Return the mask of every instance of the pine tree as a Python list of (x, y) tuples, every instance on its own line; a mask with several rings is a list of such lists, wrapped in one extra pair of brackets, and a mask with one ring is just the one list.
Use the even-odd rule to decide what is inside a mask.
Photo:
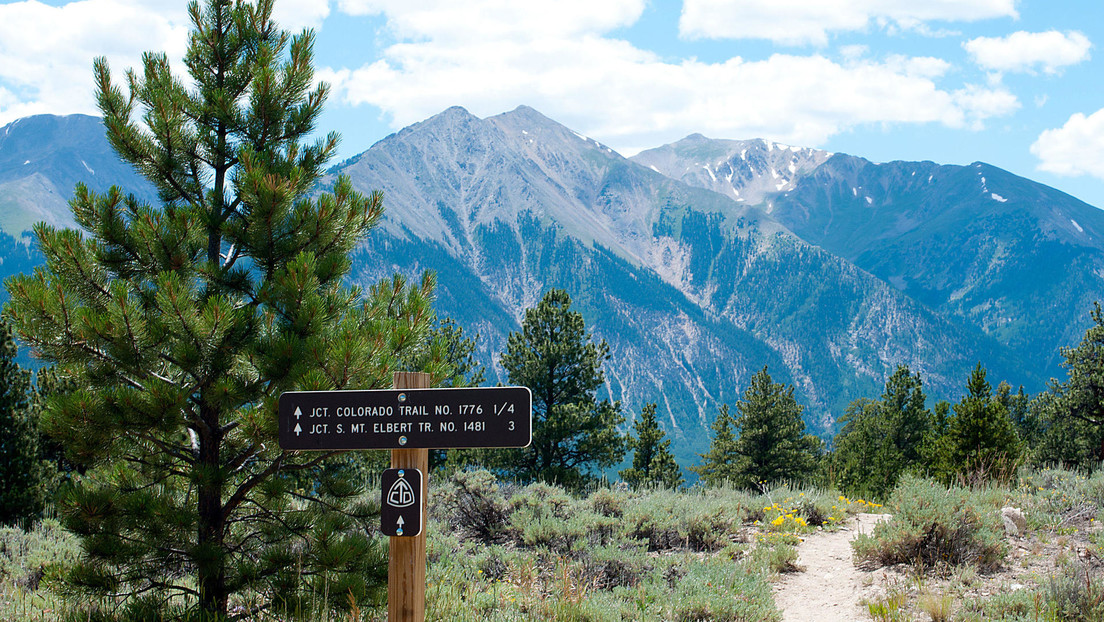
[(422, 341), (431, 316), (432, 277), (413, 287), (397, 276), (364, 292), (346, 285), (348, 255), (382, 213), (381, 195), (359, 196), (344, 177), (318, 195), (315, 186), (338, 142), (335, 133), (308, 143), (328, 90), (313, 80), (311, 32), (291, 37), (271, 21), (272, 1), (208, 0), (188, 6), (193, 26), (184, 60), (189, 81), (173, 75), (166, 54), (146, 53), (141, 71), (129, 71), (123, 87), (114, 84), (105, 59), (94, 62), (98, 101), (112, 148), (158, 188), (160, 205), (146, 205), (116, 187), (98, 195), (79, 185), (70, 204), (82, 232), (39, 225), (35, 230), (47, 267), (7, 281), (12, 298), (6, 312), (22, 336), (76, 388), (48, 399), (41, 423), (87, 469), (60, 503), (64, 525), (83, 538), (83, 556), (66, 574), (71, 585), (101, 596), (110, 617), (161, 620), (186, 615), (225, 620), (232, 595), (248, 593), (251, 602), (269, 611), (308, 613), (323, 603), (338, 606), (371, 601), (387, 571), (381, 549), (371, 537), (375, 514), (345, 470), (326, 466), (336, 454), (282, 451), (277, 440), (277, 400), (282, 391), (388, 387), (395, 366), (410, 345)]
[(886, 420), (889, 437), (900, 456), (901, 463), (899, 467), (901, 471), (920, 467), (925, 460), (922, 451), (924, 438), (929, 434), (932, 426), (932, 414), (925, 408), (926, 398), (924, 393), (922, 380), (919, 374), (912, 374), (908, 366), (900, 365), (887, 381), (881, 400), (881, 407)]
[(919, 375), (913, 375), (907, 366), (900, 366), (888, 379), (881, 399), (876, 401), (863, 398), (853, 401), (841, 419), (843, 426), (835, 438), (831, 461), (838, 484), (844, 491), (861, 496), (884, 499), (892, 491), (901, 475), (907, 472), (921, 472), (926, 469), (925, 440), (930, 435), (933, 424), (931, 413), (925, 408), (925, 397)]
[(880, 401), (860, 398), (851, 402), (841, 418), (842, 428), (834, 439), (831, 463), (836, 485), (846, 493), (874, 499), (882, 499), (893, 489), (900, 474), (902, 459), (892, 439), (892, 435)]
[(699, 475), (706, 485), (711, 487), (736, 482), (738, 474), (742, 473), (744, 468), (741, 463), (745, 460), (737, 451), (735, 428), (736, 424), (727, 404), (721, 404), (717, 416), (711, 425), (712, 432), (709, 451), (704, 454), (699, 454), (703, 461), (701, 465), (691, 467), (691, 470)]
[(991, 386), (986, 379), (986, 372), (979, 362), (968, 381), (966, 395), (954, 407), (954, 416), (947, 422), (947, 429), (940, 442), (940, 456), (939, 475), (946, 483), (963, 476), (971, 481), (990, 479), (1005, 479), (1013, 475), (1020, 457), (1020, 447), (1016, 432), (1005, 407), (992, 392)]
[(45, 493), (44, 471), (37, 440), (37, 430), (32, 417), (31, 385), (29, 372), (20, 368), (16, 361), (17, 349), (10, 325), (5, 322), (0, 325), (0, 483), (0, 525), (23, 525), (37, 517), (43, 508)]
[(1033, 403), (1031, 409), (1039, 426), (1040, 460), (1060, 461), (1070, 466), (1089, 467), (1104, 460), (1104, 311), (1098, 301), (1091, 312), (1092, 322), (1078, 346), (1061, 350), (1068, 378), (1063, 382), (1054, 381), (1045, 393)]
[(522, 481), (540, 480), (576, 489), (592, 479), (594, 470), (611, 466), (621, 460), (625, 452), (625, 442), (616, 427), (624, 422), (619, 402), (597, 401), (596, 390), (605, 382), (601, 366), (609, 358), (606, 341), (595, 342), (586, 330), (582, 314), (572, 310), (570, 297), (565, 290), (551, 289), (536, 307), (526, 310), (521, 332), (509, 334), (506, 353), (500, 359), (511, 384), (530, 387), (533, 398), (533, 442), (527, 449), (497, 452), (504, 472)]
[(742, 458), (734, 475), (734, 485), (765, 491), (768, 486), (784, 481), (800, 482), (809, 480), (814, 474), (820, 442), (815, 436), (807, 435), (802, 417), (802, 409), (793, 396), (793, 388), (772, 381), (766, 367), (752, 378), (750, 385), (737, 405), (738, 414), (735, 418), (735, 427), (741, 432), (735, 443), (735, 451)]
[[(434, 322), (423, 342), (410, 349), (404, 357), (403, 368), (412, 371), (423, 371), (441, 378), (438, 387), (472, 387), (481, 385), (485, 379), (485, 369), (475, 356), (479, 333), (473, 338), (466, 338), (463, 329), (451, 317)], [(431, 472), (450, 464), (449, 468), (461, 468), (474, 464), (483, 464), (488, 456), (499, 450), (469, 449), (431, 449), (429, 453), (429, 465)], [(385, 452), (361, 452), (350, 461), (365, 474), (366, 478), (390, 465), (390, 456)]]
[(419, 371), (426, 370), (443, 378), (439, 385), (443, 387), (469, 387), (478, 386), (485, 381), (485, 367), (474, 357), (479, 335), (467, 339), (462, 328), (450, 317), (433, 323), (424, 342), (411, 349), (404, 358), (404, 369)]
[(1062, 385), (1055, 383), (1029, 403), (1030, 420), (1037, 422), (1038, 430), (1032, 450), (1032, 460), (1035, 465), (1044, 467), (1059, 465), (1065, 468), (1089, 471), (1100, 465), (1096, 457), (1104, 437), (1104, 428), (1097, 427), (1070, 415), (1072, 409), (1067, 395), (1062, 392)]
[(637, 436), (627, 441), (628, 447), (634, 451), (632, 467), (619, 472), (620, 477), (633, 488), (679, 488), (683, 482), (679, 467), (669, 449), (671, 442), (659, 427), (656, 415), (657, 403), (649, 403), (644, 406), (640, 418), (633, 424)]
[(998, 385), (997, 394), (997, 399), (1006, 410), (1015, 430), (1025, 449), (1033, 447), (1038, 443), (1040, 432), (1040, 421), (1034, 417), (1031, 411), (1031, 399), (1021, 384), (1017, 393), (1013, 394), (1009, 383), (1003, 381)]

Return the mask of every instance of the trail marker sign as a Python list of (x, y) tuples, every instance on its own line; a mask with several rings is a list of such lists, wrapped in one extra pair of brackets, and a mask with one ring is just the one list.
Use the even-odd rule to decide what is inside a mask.
[(392, 622), (425, 622), (426, 539), (423, 532), (429, 449), (527, 447), (532, 441), (531, 391), (525, 387), (461, 388), (429, 389), (430, 374), (414, 372), (394, 372), (394, 389), (385, 390), (284, 392), (278, 402), (279, 446), (286, 450), (325, 450), (391, 449), (391, 468), (383, 471), (381, 491), (381, 526), (384, 534), (391, 536), (388, 569), (388, 619)]
[(383, 471), (381, 481), (381, 523), (383, 534), (394, 537), (413, 537), (421, 534), (424, 522), (422, 497), (422, 474), (420, 470), (411, 468), (391, 468)]
[(303, 450), (404, 449), (421, 448), (500, 448), (529, 446), (532, 434), (531, 411), (531, 391), (525, 387), (479, 387), (475, 388), (441, 388), (344, 391), (284, 392), (279, 398), (279, 436), (281, 448)]

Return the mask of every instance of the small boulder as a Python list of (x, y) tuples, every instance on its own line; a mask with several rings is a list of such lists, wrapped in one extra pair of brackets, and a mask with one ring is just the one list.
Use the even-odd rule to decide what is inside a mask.
[(1007, 534), (1016, 537), (1022, 537), (1026, 531), (1026, 521), (1021, 510), (1017, 508), (1008, 506), (1001, 509), (1001, 516)]

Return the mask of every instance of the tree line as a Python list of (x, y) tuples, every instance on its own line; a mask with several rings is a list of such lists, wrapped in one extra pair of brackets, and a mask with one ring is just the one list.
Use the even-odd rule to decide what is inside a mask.
[[(994, 390), (981, 363), (972, 371), (959, 403), (937, 402), (929, 409), (921, 375), (901, 365), (887, 380), (881, 397), (855, 399), (838, 420), (838, 433), (827, 443), (806, 431), (793, 387), (773, 381), (766, 367), (756, 373), (734, 408), (722, 403), (710, 427), (710, 443), (699, 464), (687, 466), (707, 486), (725, 485), (762, 491), (781, 482), (830, 485), (854, 495), (884, 499), (905, 472), (928, 475), (949, 483), (1009, 479), (1023, 463), (1090, 469), (1104, 458), (1104, 419), (1100, 415), (1101, 362), (1104, 351), (1104, 316), (1098, 304), (1092, 313), (1094, 323), (1079, 346), (1062, 350), (1070, 376), (1065, 382), (1053, 381), (1047, 391), (1033, 398), (1003, 382)], [(631, 453), (630, 465), (616, 473), (628, 486), (678, 488), (686, 482), (657, 417), (657, 403), (645, 403), (630, 430), (622, 431), (626, 419), (620, 402), (596, 397), (605, 380), (602, 365), (609, 357), (609, 345), (590, 334), (566, 291), (552, 288), (524, 317), (521, 330), (510, 335), (500, 361), (511, 384), (529, 387), (533, 395), (533, 442), (529, 448), (504, 450), (456, 450), (435, 452), (433, 466), (447, 470), (474, 467), (491, 469), (506, 479), (523, 483), (541, 481), (579, 490), (605, 477)], [(0, 468), (12, 485), (0, 499), (0, 520), (10, 523), (35, 517), (45, 503), (44, 484), (72, 471), (76, 462), (64, 460), (60, 444), (37, 431), (37, 419), (49, 394), (58, 392), (57, 380), (47, 372), (37, 390), (15, 362), (15, 344), (6, 324), (0, 354), (0, 430), (12, 441), (4, 445)], [(422, 339), (401, 353), (400, 368), (433, 370), (440, 386), (477, 386), (485, 381), (485, 368), (475, 359), (476, 341), (450, 320), (433, 320)], [(348, 456), (345, 461), (369, 469), (381, 468), (383, 460)]]

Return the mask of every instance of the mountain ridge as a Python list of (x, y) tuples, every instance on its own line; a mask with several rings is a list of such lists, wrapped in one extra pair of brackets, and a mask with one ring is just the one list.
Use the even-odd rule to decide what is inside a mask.
[[(1029, 331), (1039, 297), (1087, 282), (1079, 270), (1095, 269), (1100, 220), (1078, 206), (1065, 224), (1066, 205), (1046, 188), (997, 169), (903, 162), (876, 164), (854, 156), (786, 146), (764, 140), (732, 141), (695, 136), (627, 158), (525, 106), (483, 120), (456, 106), (383, 138), (369, 149), (331, 168), (323, 186), (342, 173), (361, 191), (384, 190), (386, 209), (380, 225), (354, 253), (351, 280), (364, 285), (397, 272), (414, 276), (429, 268), (439, 274), (438, 309), (481, 337), (478, 349), (492, 382), (506, 380), (495, 359), (522, 316), (551, 287), (567, 288), (595, 334), (611, 343), (605, 391), (636, 413), (643, 402), (654, 401), (683, 461), (706, 448), (708, 425), (719, 403), (735, 403), (751, 375), (766, 365), (776, 380), (794, 384), (812, 430), (827, 436), (850, 399), (875, 395), (898, 363), (921, 373), (932, 397), (956, 399), (973, 365), (982, 360), (996, 377), (1041, 390), (1049, 366), (1034, 365), (1024, 357), (1076, 331), (1071, 302), (1055, 315), (1072, 324), (1062, 334), (1036, 338)], [(955, 206), (989, 221), (1012, 213), (1010, 224), (1041, 223), (1032, 235), (1009, 236), (987, 224), (970, 234), (969, 256), (938, 273), (938, 261), (954, 248), (953, 232), (970, 229), (953, 220)], [(1015, 278), (1040, 253), (1047, 271), (1071, 248), (1084, 250), (1049, 290), (1016, 285)], [(88, 163), (72, 145), (45, 146)], [(1003, 314), (1021, 313), (1005, 326), (984, 323)], [(938, 251), (917, 255), (916, 246), (931, 245)], [(929, 258), (919, 266), (909, 266), (913, 255)], [(0, 203), (14, 194), (0, 186)], [(1090, 286), (1083, 297), (1102, 292)]]
[[(564, 127), (528, 108), (481, 119), (454, 108), (382, 140), (351, 163), (332, 172), (348, 175), (361, 190), (382, 188), (390, 206), (383, 229), (405, 244), (403, 252), (372, 254), (385, 268), (357, 276), (368, 281), (395, 269), (409, 273), (425, 265), (414, 258), (395, 262), (402, 254), (417, 254), (417, 218), (461, 223), (464, 233), (439, 244), (435, 256), (448, 255), (449, 274), (459, 274), (500, 305), (492, 315), (517, 318), (549, 287), (566, 286), (579, 301), (595, 330), (625, 362), (658, 358), (658, 349), (617, 340), (613, 323), (626, 333), (651, 336), (668, 354), (672, 374), (709, 353), (677, 351), (688, 343), (677, 339), (669, 327), (682, 325), (684, 334), (724, 342), (723, 334), (738, 335), (744, 345), (712, 353), (741, 371), (709, 390), (699, 390), (689, 373), (680, 386), (653, 381), (660, 395), (650, 397), (630, 387), (641, 370), (612, 360), (609, 372), (614, 397), (623, 397), (634, 407), (657, 396), (669, 403), (673, 392), (695, 393), (700, 401), (667, 407), (667, 420), (677, 420), (679, 407), (694, 415), (680, 427), (696, 427), (697, 449), (716, 404), (739, 399), (739, 384), (763, 364), (772, 365), (778, 377), (795, 383), (809, 407), (814, 430), (827, 431), (844, 403), (820, 386), (828, 382), (848, 388), (847, 399), (875, 392), (897, 363), (909, 363), (945, 395), (958, 385), (976, 361), (968, 356), (931, 364), (907, 353), (906, 326), (914, 322), (928, 336), (920, 347), (929, 356), (947, 359), (946, 351), (981, 352), (1003, 371), (1017, 367), (995, 342), (940, 319), (867, 272), (801, 240), (769, 214), (726, 197), (664, 176)], [(602, 276), (612, 257), (654, 276), (665, 288), (653, 283), (650, 295), (668, 307), (663, 317), (618, 318), (618, 309), (643, 307), (634, 297), (594, 295), (614, 279)], [(502, 344), (507, 330), (466, 317), (464, 301), (446, 290), (438, 300), (443, 313), (460, 317), (490, 340)], [(803, 341), (803, 323), (817, 307), (839, 311), (827, 324), (832, 332), (812, 351)], [(807, 307), (761, 293), (774, 279), (796, 289), (807, 275), (830, 284), (809, 288)], [(563, 253), (561, 261), (581, 261), (580, 274), (563, 274), (530, 256), (549, 252), (548, 243)], [(480, 179), (470, 187), (459, 182), (470, 172)], [(693, 326), (687, 323), (686, 303), (696, 308)], [(803, 266), (796, 274), (785, 274), (790, 264)], [(581, 276), (593, 267), (595, 282)], [(725, 372), (714, 368), (708, 375), (717, 379)], [(618, 279), (633, 271), (622, 265)], [(486, 183), (498, 194), (486, 194)]]

